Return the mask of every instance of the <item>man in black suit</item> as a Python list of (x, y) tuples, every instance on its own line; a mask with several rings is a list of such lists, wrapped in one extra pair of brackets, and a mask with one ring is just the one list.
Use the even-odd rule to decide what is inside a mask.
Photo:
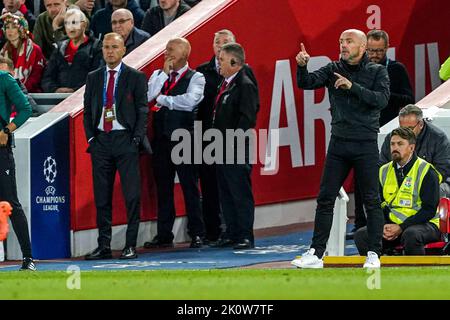
[(86, 256), (86, 260), (107, 259), (112, 257), (110, 248), (112, 215), (112, 196), (116, 171), (119, 171), (123, 193), (127, 210), (128, 226), (126, 234), (126, 245), (122, 252), (121, 259), (132, 259), (137, 257), (136, 246), (139, 225), (140, 201), (139, 146), (143, 140), (146, 130), (148, 109), (146, 96), (147, 88), (146, 75), (122, 63), (122, 58), (126, 51), (122, 37), (116, 33), (111, 33), (104, 36), (102, 51), (106, 66), (90, 73), (87, 78), (84, 100), (84, 127), (89, 145), (88, 150), (91, 154), (94, 185), (94, 194), (97, 211), (97, 225), (99, 229), (98, 248)]
[[(234, 246), (235, 249), (248, 249), (254, 247), (253, 225), (254, 221), (254, 201), (251, 184), (251, 168), (250, 153), (252, 149), (246, 132), (255, 127), (257, 113), (259, 109), (259, 94), (256, 80), (249, 66), (245, 65), (245, 52), (241, 45), (234, 43), (228, 43), (221, 47), (219, 58), (220, 73), (224, 78), (215, 101), (213, 113), (213, 127), (217, 129), (222, 133), (225, 142), (224, 155), (230, 150), (235, 150), (231, 156), (227, 155), (223, 164), (217, 164), (217, 175), (219, 190), (219, 196), (226, 225), (226, 232), (215, 245), (219, 247)], [(225, 134), (228, 129), (237, 130), (241, 129), (244, 136), (244, 145), (235, 147), (235, 139), (227, 140), (229, 134)]]
[(204, 235), (204, 226), (201, 218), (199, 193), (196, 169), (191, 157), (187, 161), (177, 162), (172, 156), (172, 151), (178, 143), (172, 140), (173, 131), (182, 132), (187, 132), (192, 141), (195, 113), (198, 105), (203, 98), (205, 79), (202, 74), (189, 68), (188, 59), (191, 49), (189, 42), (183, 38), (174, 38), (167, 42), (164, 65), (162, 69), (154, 71), (149, 80), (148, 91), (148, 101), (153, 102), (153, 120), (154, 138), (152, 143), (154, 154), (153, 159), (154, 175), (157, 189), (158, 209), (157, 234), (152, 241), (144, 243), (144, 247), (148, 248), (173, 246), (173, 240), (174, 236), (172, 230), (176, 215), (174, 201), (174, 185), (175, 173), (177, 173), (183, 193), (188, 221), (188, 233), (192, 239), (190, 248), (200, 248), (203, 244), (202, 239)]
[[(202, 121), (202, 128), (204, 132), (212, 127), (212, 117), (216, 94), (224, 78), (219, 74), (219, 64), (218, 60), (221, 47), (226, 43), (235, 42), (235, 37), (231, 31), (224, 29), (215, 33), (213, 44), (214, 55), (210, 61), (204, 63), (197, 67), (197, 71), (201, 73), (205, 76), (206, 83), (204, 93), (204, 98), (201, 102), (198, 107), (197, 119)], [(199, 173), (202, 195), (202, 213), (205, 225), (206, 239), (211, 243), (217, 241), (221, 233), (220, 205), (219, 200), (218, 189), (215, 164), (208, 164), (203, 161), (199, 168)]]

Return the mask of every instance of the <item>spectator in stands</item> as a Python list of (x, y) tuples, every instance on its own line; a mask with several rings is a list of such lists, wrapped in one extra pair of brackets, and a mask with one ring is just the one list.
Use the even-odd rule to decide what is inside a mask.
[[(399, 114), (399, 123), (400, 127), (407, 127), (412, 129), (416, 136), (415, 153), (421, 158), (432, 164), (442, 176), (443, 180), (440, 186), (440, 197), (450, 197), (450, 141), (444, 132), (432, 123), (432, 120), (424, 119), (422, 110), (418, 107), (411, 104), (403, 108)], [(381, 165), (391, 161), (390, 142), (390, 133), (386, 138), (381, 148), (380, 157)]]
[(159, 0), (159, 6), (149, 9), (145, 14), (144, 20), (142, 25), (142, 29), (147, 32), (152, 36), (154, 35), (180, 16), (189, 10), (190, 10), (190, 7), (180, 0)]
[(88, 27), (88, 20), (84, 13), (79, 9), (74, 8), (67, 10), (65, 18), (65, 29), (69, 39), (58, 42), (57, 49), (53, 53), (44, 72), (42, 80), (42, 87), (44, 92), (71, 93), (77, 90), (85, 84), (86, 78), (88, 73), (98, 68), (102, 58), (102, 50), (101, 41), (93, 37), (92, 32), (86, 34)]
[(36, 21), (36, 19), (31, 10), (28, 9), (25, 4), (22, 0), (3, 0), (4, 7), (2, 10), (2, 15), (8, 12), (14, 15), (20, 15), (24, 16), (28, 23), (30, 32), (32, 32)]
[(141, 189), (139, 163), (139, 146), (146, 133), (148, 110), (146, 95), (147, 85), (145, 74), (126, 65), (122, 62), (122, 58), (125, 53), (125, 47), (122, 37), (114, 32), (104, 36), (103, 45), (103, 56), (107, 66), (98, 69), (88, 74), (84, 99), (84, 127), (88, 144), (88, 152), (91, 154), (95, 201), (97, 212), (97, 227), (99, 228), (98, 247), (84, 258), (88, 260), (107, 259), (112, 257), (111, 249), (112, 223), (112, 199), (116, 172), (119, 171), (127, 213), (128, 226), (126, 233), (126, 241), (120, 259), (132, 259), (137, 258), (136, 248), (140, 217), (140, 209)]
[(442, 65), (439, 72), (440, 78), (445, 81), (449, 79), (450, 79), (450, 56)]
[(123, 38), (125, 42), (126, 50), (126, 55), (150, 38), (150, 35), (146, 32), (135, 27), (134, 24), (134, 19), (132, 14), (129, 10), (125, 9), (119, 9), (113, 12), (111, 20), (113, 32), (120, 34)]
[[(23, 84), (19, 79), (15, 79), (19, 86), (21, 90), (27, 98), (28, 101), (32, 109), (32, 115), (30, 116), (34, 117), (38, 116), (43, 113), (38, 110), (38, 106), (34, 99), (33, 98), (28, 92), (26, 88)], [(14, 64), (12, 60), (6, 57), (0, 56), (0, 70), (8, 72), (11, 76), (15, 77), (15, 71)], [(16, 116), (15, 106), (12, 106), (12, 111), (11, 118), (12, 118)]]
[[(439, 226), (439, 213), (437, 213), (437, 207), (439, 203), (439, 183), (441, 176), (431, 164), (417, 156), (415, 152), (416, 137), (414, 132), (409, 128), (401, 127), (391, 131), (389, 145), (392, 160), (380, 168), (379, 173), (382, 206), (385, 217), (385, 221), (383, 233), (383, 251), (385, 252), (401, 244), (404, 248), (405, 255), (425, 255), (424, 244), (439, 241), (440, 237)], [(369, 239), (366, 226), (355, 232), (355, 243), (361, 256), (368, 252)]]
[[(12, 133), (28, 119), (31, 113), (30, 105), (14, 79), (8, 72), (0, 71), (0, 102), (0, 200), (9, 202), (13, 209), (10, 218), (12, 225), (19, 242), (23, 256), (23, 260), (21, 270), (36, 270), (32, 256), (32, 251), (27, 219), (18, 198), (17, 193), (16, 174), (14, 158), (12, 150)], [(16, 116), (10, 123), (11, 105), (15, 105)]]
[(7, 41), (0, 52), (0, 55), (8, 57), (13, 61), (15, 68), (15, 77), (21, 81), (26, 87), (29, 92), (40, 92), (41, 90), (40, 85), (42, 74), (44, 68), (45, 60), (40, 47), (30, 39), (29, 34), (27, 20), (22, 16), (17, 16), (7, 13), (0, 18), (3, 22), (3, 31), (6, 35)]
[(112, 31), (111, 18), (113, 12), (119, 9), (128, 9), (133, 15), (134, 21), (136, 25), (141, 26), (144, 16), (144, 12), (139, 6), (135, 0), (108, 0), (105, 8), (97, 11), (92, 18), (91, 23), (91, 29), (94, 33), (97, 38), (101, 39), (103, 35)]
[[(235, 37), (231, 31), (223, 29), (217, 32), (214, 37), (213, 44), (214, 55), (211, 60), (197, 67), (197, 71), (201, 73), (205, 76), (206, 83), (204, 91), (204, 98), (198, 106), (197, 119), (202, 121), (202, 128), (204, 132), (212, 127), (212, 120), (215, 98), (217, 94), (217, 90), (224, 79), (219, 72), (219, 58), (220, 48), (225, 44), (235, 42)], [(219, 199), (216, 170), (216, 164), (210, 164), (202, 163), (199, 167), (199, 174), (202, 196), (202, 213), (205, 226), (206, 236), (206, 240), (211, 243), (217, 241), (221, 233), (220, 204)]]
[[(389, 36), (384, 30), (370, 30), (367, 35), (368, 42), (367, 45), (367, 53), (370, 61), (379, 64), (384, 65), (387, 69), (390, 80), (390, 95), (388, 104), (385, 108), (381, 110), (380, 119), (380, 128), (393, 119), (398, 116), (399, 110), (408, 104), (414, 103), (414, 97), (408, 74), (404, 65), (397, 61), (389, 59), (386, 54), (389, 47)], [(355, 225), (352, 231), (347, 234), (347, 239), (353, 239), (353, 235), (356, 230), (366, 225), (366, 218), (364, 210), (361, 191), (355, 178)]]
[(172, 133), (178, 129), (183, 129), (193, 134), (195, 115), (195, 110), (203, 98), (205, 80), (202, 74), (189, 68), (188, 60), (191, 49), (189, 42), (183, 38), (174, 38), (167, 43), (163, 68), (153, 72), (149, 80), (148, 101), (153, 103), (153, 123), (154, 135), (152, 147), (154, 152), (153, 157), (153, 172), (156, 182), (158, 210), (157, 233), (153, 240), (144, 244), (145, 248), (172, 246), (174, 237), (172, 230), (176, 215), (174, 201), (174, 183), (175, 173), (177, 173), (183, 193), (188, 221), (188, 233), (192, 239), (190, 248), (199, 248), (203, 245), (204, 227), (201, 217), (200, 200), (196, 168), (191, 158), (187, 163), (175, 164), (171, 154), (177, 143), (171, 140)]
[(55, 26), (55, 30), (53, 27), (53, 21), (56, 16), (61, 12), (65, 13), (66, 8), (64, 0), (44, 0), (46, 11), (40, 14), (37, 19), (35, 27), (33, 33), (36, 44), (40, 46), (44, 55), (47, 60), (50, 59), (52, 53), (55, 48), (56, 42), (62, 40), (66, 37), (63, 26)]
[(389, 97), (389, 78), (386, 68), (381, 65), (370, 63), (366, 51), (367, 37), (361, 30), (351, 29), (343, 32), (340, 37), (340, 60), (330, 63), (311, 74), (306, 67), (310, 57), (301, 43), (301, 50), (296, 57), (297, 65), (297, 83), (299, 88), (312, 89), (327, 87), (331, 105), (331, 139), (329, 144), (317, 202), (314, 233), (310, 249), (300, 258), (293, 260), (292, 264), (301, 268), (323, 268), (323, 258), (332, 225), (334, 205), (340, 189), (352, 167), (360, 184), (368, 217), (369, 249), (364, 268), (380, 268), (381, 243), (383, 227), (383, 216), (380, 204), (378, 182), (378, 166), (379, 158), (378, 154), (377, 137), (379, 126), (380, 111), (387, 105)]
[[(212, 126), (221, 132), (224, 142), (223, 154), (227, 155), (222, 162), (216, 162), (217, 179), (220, 201), (226, 226), (226, 231), (214, 246), (221, 247), (233, 246), (234, 249), (249, 249), (254, 247), (254, 235), (253, 230), (255, 206), (251, 183), (251, 176), (252, 166), (250, 160), (250, 154), (253, 149), (247, 136), (243, 148), (235, 148), (235, 138), (228, 139), (228, 130), (240, 130), (245, 132), (255, 127), (260, 104), (257, 82), (252, 73), (247, 71), (248, 67), (245, 63), (245, 52), (242, 46), (236, 43), (227, 43), (220, 48), (219, 61), (220, 74), (223, 78), (220, 88), (214, 101), (214, 109), (212, 117)], [(228, 150), (235, 150), (230, 157)]]

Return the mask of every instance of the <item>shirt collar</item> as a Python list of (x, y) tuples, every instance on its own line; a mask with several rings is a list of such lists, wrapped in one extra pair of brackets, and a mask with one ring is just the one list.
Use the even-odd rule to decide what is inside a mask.
[(398, 169), (406, 169), (408, 168), (410, 163), (414, 162), (416, 162), (411, 160), (415, 159), (415, 155), (413, 152), (410, 157), (406, 163), (402, 166), (398, 163), (396, 163), (397, 170)]
[(106, 67), (106, 71), (108, 72), (112, 70), (116, 71), (118, 73), (120, 70), (122, 66), (122, 62), (113, 69), (110, 69), (107, 65)]
[[(188, 63), (186, 63), (186, 65), (177, 71), (176, 70), (177, 74), (177, 78), (186, 71), (189, 67)], [(171, 70), (171, 72), (174, 72), (174, 70)]]
[(234, 74), (227, 78), (225, 78), (225, 80), (227, 83), (228, 84), (235, 78), (239, 71), (235, 73)]

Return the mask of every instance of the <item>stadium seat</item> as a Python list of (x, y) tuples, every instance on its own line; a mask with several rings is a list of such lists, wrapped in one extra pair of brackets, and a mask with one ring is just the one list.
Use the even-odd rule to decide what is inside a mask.
[[(450, 203), (450, 199), (444, 197), (440, 199), (438, 208), (439, 216), (439, 227), (441, 234), (441, 241), (437, 242), (430, 243), (425, 246), (425, 250), (427, 255), (449, 255), (450, 253), (449, 237), (450, 231), (450, 217), (449, 213)], [(396, 246), (392, 254), (395, 255), (403, 255), (403, 246)]]

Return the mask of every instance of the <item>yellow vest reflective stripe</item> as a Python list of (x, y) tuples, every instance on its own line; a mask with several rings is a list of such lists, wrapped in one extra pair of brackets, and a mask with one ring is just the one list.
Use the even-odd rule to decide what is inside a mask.
[[(405, 177), (400, 188), (398, 185), (393, 163), (392, 161), (382, 166), (379, 171), (379, 178), (383, 191), (384, 202), (382, 203), (382, 207), (388, 206), (390, 211), (389, 217), (391, 221), (397, 224), (401, 224), (408, 218), (416, 214), (421, 208), (422, 201), (420, 195), (421, 186), (424, 178), (428, 171), (432, 168), (435, 170), (439, 178), (439, 182), (443, 181), (440, 174), (431, 164), (420, 158), (417, 159), (408, 173)], [(439, 227), (439, 215), (437, 211), (435, 216), (429, 221)]]

